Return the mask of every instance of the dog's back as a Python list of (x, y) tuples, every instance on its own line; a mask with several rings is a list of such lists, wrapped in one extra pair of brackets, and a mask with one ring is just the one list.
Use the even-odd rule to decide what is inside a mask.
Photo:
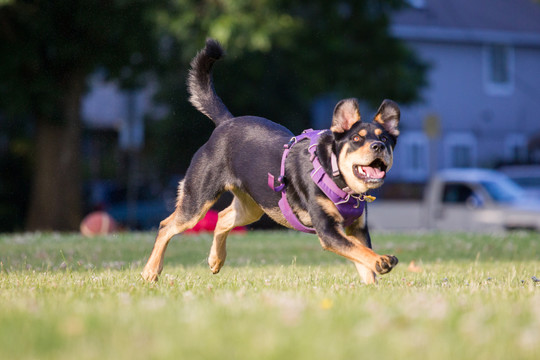
[[(242, 183), (242, 188), (264, 205), (275, 206), (277, 196), (269, 190), (266, 176), (268, 172), (279, 172), (279, 167), (283, 146), (293, 135), (288, 129), (269, 120), (260, 117), (250, 116), (234, 117), (223, 103), (215, 91), (212, 79), (212, 71), (214, 63), (224, 57), (224, 51), (218, 42), (208, 38), (205, 48), (200, 51), (192, 61), (187, 84), (192, 105), (208, 117), (216, 124), (216, 128), (207, 143), (203, 145), (195, 155), (193, 163), (205, 163), (219, 170), (221, 180), (226, 179), (229, 184)], [(204, 161), (199, 161), (199, 157), (204, 157)]]

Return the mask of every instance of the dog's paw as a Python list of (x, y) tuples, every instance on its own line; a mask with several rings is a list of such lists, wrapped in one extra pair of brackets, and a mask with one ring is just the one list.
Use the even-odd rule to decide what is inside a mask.
[(224, 261), (221, 260), (216, 257), (209, 257), (208, 260), (208, 264), (213, 274), (215, 274), (219, 273), (220, 270), (224, 264)]
[(376, 261), (375, 266), (376, 272), (379, 274), (385, 274), (389, 272), (398, 264), (398, 260), (397, 257), (390, 255), (383, 255)]
[(145, 268), (141, 274), (142, 279), (148, 282), (155, 282), (158, 280), (159, 274), (156, 272), (147, 270)]

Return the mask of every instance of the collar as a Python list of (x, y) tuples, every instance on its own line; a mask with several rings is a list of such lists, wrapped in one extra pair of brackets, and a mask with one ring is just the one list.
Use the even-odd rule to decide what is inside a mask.
[[(317, 157), (316, 152), (320, 135), (330, 130), (319, 130), (307, 129), (301, 134), (290, 139), (289, 143), (284, 145), (285, 150), (282, 157), (280, 173), (278, 180), (278, 186), (275, 186), (274, 176), (268, 172), (268, 185), (273, 191), (282, 193), (282, 198), (279, 202), (280, 209), (287, 220), (295, 229), (309, 233), (315, 233), (315, 229), (307, 227), (300, 222), (292, 210), (289, 204), (286, 196), (285, 173), (285, 162), (291, 148), (297, 143), (305, 139), (309, 139), (310, 143), (308, 150), (311, 155), (310, 159), (313, 165), (313, 169), (310, 175), (312, 179), (321, 190), (336, 206), (338, 210), (343, 217), (345, 226), (351, 225), (356, 219), (362, 215), (365, 207), (365, 201), (372, 202), (376, 197), (364, 194), (359, 195), (355, 194), (348, 188), (340, 188), (325, 171)], [(332, 152), (331, 157), (332, 176), (336, 177), (340, 175), (336, 156)]]

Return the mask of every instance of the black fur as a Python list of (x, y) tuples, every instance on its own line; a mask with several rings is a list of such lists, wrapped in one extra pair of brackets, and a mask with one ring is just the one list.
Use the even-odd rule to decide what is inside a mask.
[(223, 121), (234, 117), (229, 111), (215, 92), (212, 80), (212, 68), (215, 62), (219, 60), (225, 56), (225, 52), (217, 41), (209, 38), (206, 43), (206, 47), (197, 54), (191, 63), (191, 69), (188, 76), (188, 90), (191, 96), (190, 101), (197, 109), (206, 115), (218, 125)]
[[(206, 47), (192, 60), (188, 83), (191, 103), (215, 122), (216, 128), (207, 142), (196, 152), (184, 179), (180, 185), (176, 212), (163, 222), (153, 252), (142, 274), (147, 279), (155, 279), (161, 270), (164, 250), (171, 236), (193, 226), (215, 200), (225, 191), (231, 191), (236, 197), (229, 209), (220, 214), (209, 262), (212, 271), (218, 272), (224, 261), (224, 240), (232, 226), (243, 225), (257, 220), (265, 211), (272, 219), (285, 226), (290, 226), (279, 210), (278, 204), (281, 194), (273, 191), (268, 185), (267, 173), (279, 175), (284, 143), (288, 143), (293, 134), (285, 127), (263, 118), (253, 116), (233, 117), (214, 91), (211, 74), (214, 63), (225, 55), (221, 47), (215, 40), (207, 40)], [(336, 106), (331, 130), (327, 130), (320, 138), (317, 150), (317, 154), (324, 169), (331, 175), (331, 157), (333, 152), (338, 157), (341, 174), (334, 178), (337, 185), (361, 193), (382, 185), (385, 172), (391, 166), (393, 150), (398, 136), (399, 109), (393, 101), (385, 100), (373, 123), (365, 123), (359, 120), (358, 104), (355, 99), (345, 99)], [(397, 258), (387, 255), (381, 256), (371, 251), (371, 241), (367, 226), (366, 213), (347, 229), (343, 228), (342, 220), (333, 205), (311, 179), (310, 173), (313, 168), (308, 150), (308, 141), (302, 141), (291, 148), (286, 164), (285, 179), (288, 201), (300, 220), (307, 226), (315, 228), (323, 248), (335, 252), (352, 260), (359, 268), (365, 267), (367, 272), (363, 275), (365, 282), (374, 282), (375, 273), (388, 273), (397, 263)]]

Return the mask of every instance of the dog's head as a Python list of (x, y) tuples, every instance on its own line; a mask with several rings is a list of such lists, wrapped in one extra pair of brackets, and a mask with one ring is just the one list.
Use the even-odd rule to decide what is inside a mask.
[(374, 118), (372, 123), (365, 123), (361, 121), (357, 99), (346, 99), (341, 101), (335, 106), (331, 128), (335, 141), (335, 150), (340, 172), (348, 186), (353, 192), (360, 194), (372, 189), (380, 187), (383, 183), (385, 178), (393, 163), (393, 152), (399, 133), (398, 126), (400, 118), (400, 111), (398, 105), (390, 100), (384, 100)]

